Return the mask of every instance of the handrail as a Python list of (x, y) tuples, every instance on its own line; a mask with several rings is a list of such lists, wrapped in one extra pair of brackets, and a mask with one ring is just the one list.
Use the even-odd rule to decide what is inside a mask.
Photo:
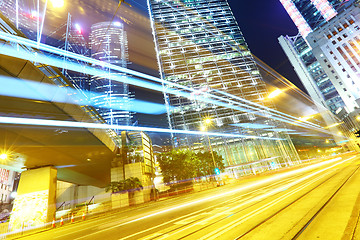
[(57, 211), (65, 204), (65, 200), (56, 210)]
[(92, 196), (92, 198), (88, 201), (90, 202), (85, 205), (89, 205), (94, 198), (94, 196)]

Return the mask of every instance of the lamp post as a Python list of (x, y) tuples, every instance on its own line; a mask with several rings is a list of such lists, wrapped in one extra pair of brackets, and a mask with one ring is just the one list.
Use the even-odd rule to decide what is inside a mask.
[[(211, 144), (210, 139), (208, 134), (206, 134), (207, 136), (209, 147), (211, 153), (214, 166), (214, 168), (215, 170), (217, 166), (216, 165), (215, 159)], [(207, 117), (204, 121), (205, 126), (204, 124), (201, 128), (201, 131), (206, 132), (207, 132), (207, 128), (206, 126), (211, 124), (212, 123), (212, 119), (208, 118)]]

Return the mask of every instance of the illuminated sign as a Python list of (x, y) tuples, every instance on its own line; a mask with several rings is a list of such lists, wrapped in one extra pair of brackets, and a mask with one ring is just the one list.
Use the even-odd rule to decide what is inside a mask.
[(310, 27), (299, 11), (291, 0), (280, 0), (280, 1), (286, 10), (293, 21), (297, 27), (300, 33), (303, 37), (305, 39), (308, 34), (312, 31)]
[(12, 231), (26, 227), (40, 226), (46, 223), (47, 217), (48, 205), (49, 199), (47, 190), (43, 190), (45, 191), (41, 191), (25, 194), (17, 195), (12, 212), (10, 220), (10, 227)]
[(8, 181), (10, 171), (5, 169), (0, 168), (0, 182), (5, 183)]

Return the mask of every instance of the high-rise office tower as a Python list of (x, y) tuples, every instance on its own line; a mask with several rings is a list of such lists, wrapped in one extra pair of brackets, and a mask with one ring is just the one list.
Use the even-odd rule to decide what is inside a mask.
[(288, 57), (296, 72), (303, 84), (314, 101), (318, 103), (322, 104), (335, 114), (342, 108), (350, 106), (348, 97), (342, 94), (343, 89), (337, 87), (339, 81), (335, 82), (334, 76), (329, 76), (329, 72), (323, 66), (314, 55), (310, 46), (306, 39), (316, 28), (326, 23), (337, 16), (339, 11), (350, 5), (354, 1), (332, 0), (320, 0), (316, 1), (312, 0), (280, 0), (284, 7), (299, 30), (299, 35), (294, 37), (282, 36), (279, 39), (280, 44)]
[(288, 58), (298, 76), (308, 93), (315, 102), (320, 104), (335, 114), (337, 110), (345, 105), (343, 101), (331, 80), (315, 57), (310, 48), (303, 38), (299, 35), (294, 37), (284, 36), (279, 37), (279, 42), (281, 46)]
[[(199, 130), (205, 124), (204, 119), (212, 119), (213, 127), (206, 126), (209, 131), (214, 131), (243, 134), (254, 134), (258, 136), (273, 137), (283, 137), (285, 141), (276, 141), (265, 139), (233, 139), (218, 137), (209, 139), (203, 138), (203, 145), (210, 145), (225, 157), (227, 166), (265, 159), (271, 156), (276, 156), (283, 162), (290, 159), (297, 160), (297, 154), (286, 133), (273, 132), (271, 128), (278, 126), (278, 122), (259, 116), (260, 112), (266, 114), (266, 110), (260, 108), (252, 111), (242, 111), (231, 106), (227, 107), (201, 101), (201, 98), (211, 98), (209, 94), (215, 95), (230, 102), (237, 102), (240, 98), (263, 105), (263, 99), (267, 97), (268, 92), (231, 10), (226, 0), (191, 0), (169, 1), (149, 0), (148, 2), (161, 76), (163, 80), (178, 84), (178, 87), (171, 87), (183, 91), (180, 85), (193, 90), (189, 97), (181, 97), (164, 92), (165, 101), (168, 105), (169, 124), (172, 129), (191, 130)], [(192, 148), (199, 143), (199, 139), (179, 135), (174, 137), (174, 145)]]
[(350, 4), (353, 0), (348, 1), (344, 0), (280, 0), (280, 1), (299, 30), (299, 32), (304, 38), (314, 29), (318, 26), (328, 21), (334, 17), (338, 14), (338, 10)]
[[(123, 73), (118, 73), (105, 67), (102, 67), (104, 74), (100, 76), (94, 76), (91, 80), (90, 88), (92, 95), (91, 99), (94, 107), (109, 124), (126, 125), (131, 125), (132, 115), (130, 111), (131, 97), (128, 85), (117, 81), (112, 80), (111, 76), (117, 74), (121, 75)], [(90, 45), (91, 49), (91, 57), (95, 59), (123, 67), (127, 66), (128, 53), (127, 40), (127, 36), (122, 23), (118, 22), (101, 22), (93, 25), (92, 24), (90, 37), (91, 41)]]
[(360, 8), (357, 4), (349, 7), (330, 22), (321, 26), (308, 35), (307, 40), (313, 52), (317, 59), (323, 67), (328, 76), (332, 79), (334, 85), (344, 100), (347, 112), (351, 112), (358, 108), (360, 103), (360, 84), (359, 80), (360, 74), (360, 40), (359, 36), (360, 30)]

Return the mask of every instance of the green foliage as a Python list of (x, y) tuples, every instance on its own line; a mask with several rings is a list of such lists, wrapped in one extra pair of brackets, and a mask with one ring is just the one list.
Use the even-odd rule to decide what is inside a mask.
[(143, 188), (143, 187), (140, 180), (136, 177), (131, 177), (129, 178), (124, 180), (111, 182), (107, 187), (106, 185), (105, 191), (107, 192), (111, 191), (112, 193), (124, 191), (138, 190)]
[[(210, 152), (201, 152), (195, 153), (189, 150), (172, 150), (172, 151), (160, 154), (158, 160), (164, 178), (164, 182), (166, 182), (182, 180), (214, 174), (214, 165), (212, 156)], [(223, 158), (215, 152), (213, 152), (215, 160), (216, 165), (220, 170), (224, 169)]]
[(214, 161), (213, 158), (211, 152), (207, 151), (203, 151), (205, 152), (199, 152), (196, 154), (199, 160), (197, 163), (196, 167), (197, 171), (197, 177), (214, 174), (214, 168), (215, 170), (214, 162), (215, 159), (216, 168), (217, 167), (221, 170), (225, 169), (224, 168), (223, 157), (216, 152), (214, 151), (213, 153), (214, 157)]

